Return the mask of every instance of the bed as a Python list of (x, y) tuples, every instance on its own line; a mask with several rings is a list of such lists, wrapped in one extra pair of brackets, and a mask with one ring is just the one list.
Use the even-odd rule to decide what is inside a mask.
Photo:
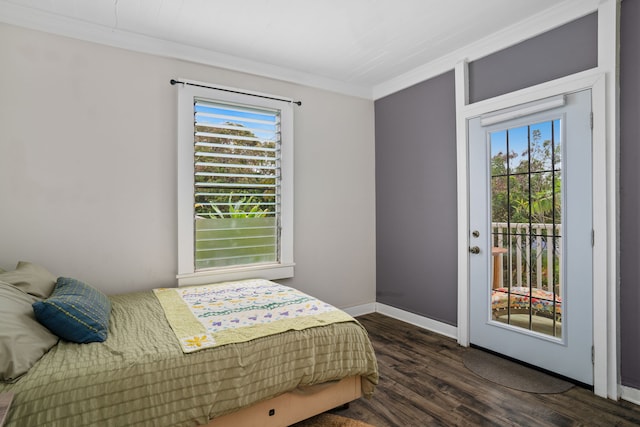
[(105, 341), (81, 344), (60, 339), (23, 375), (13, 382), (0, 382), (0, 392), (9, 392), (15, 395), (6, 426), (183, 426), (285, 426), (349, 402), (361, 396), (371, 396), (378, 379), (375, 355), (365, 329), (355, 320), (332, 322), (299, 330), (289, 330), (268, 335), (186, 352), (177, 333), (156, 293), (149, 291), (109, 297), (110, 309), (108, 331)]

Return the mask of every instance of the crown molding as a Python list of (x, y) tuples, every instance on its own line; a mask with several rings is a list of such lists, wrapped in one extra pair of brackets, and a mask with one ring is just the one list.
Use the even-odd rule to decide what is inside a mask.
[(30, 29), (133, 51), (192, 62), (283, 81), (361, 98), (376, 100), (454, 69), (457, 63), (464, 60), (472, 61), (509, 47), (593, 12), (597, 11), (602, 0), (568, 0), (514, 24), (489, 36), (372, 87), (356, 85), (275, 65), (250, 60), (227, 54), (98, 25), (15, 4), (0, 0), (0, 22)]
[(373, 99), (376, 100), (447, 72), (455, 69), (456, 64), (462, 61), (470, 62), (506, 48), (536, 36), (591, 13), (597, 11), (601, 0), (567, 0), (537, 14), (515, 23), (486, 37), (405, 73), (373, 87)]
[(371, 99), (371, 88), (347, 83), (332, 79), (274, 65), (250, 60), (227, 54), (111, 28), (11, 3), (0, 0), (0, 22), (16, 26), (95, 43), (158, 56), (182, 60), (279, 80), (361, 98)]

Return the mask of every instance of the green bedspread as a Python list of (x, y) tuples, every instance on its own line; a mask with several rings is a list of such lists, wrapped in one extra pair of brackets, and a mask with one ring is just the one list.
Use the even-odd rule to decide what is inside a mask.
[(230, 344), (187, 354), (183, 353), (158, 301), (151, 291), (111, 297), (112, 311), (108, 339), (103, 343), (79, 344), (60, 341), (24, 376), (13, 384), (0, 384), (0, 391), (14, 392), (15, 396), (6, 427), (47, 426), (189, 426), (208, 423), (209, 419), (275, 396), (299, 386), (311, 385), (354, 375), (363, 375), (363, 394), (370, 395), (378, 379), (376, 359), (365, 330), (356, 322), (345, 322), (298, 331), (292, 331), (241, 343)]

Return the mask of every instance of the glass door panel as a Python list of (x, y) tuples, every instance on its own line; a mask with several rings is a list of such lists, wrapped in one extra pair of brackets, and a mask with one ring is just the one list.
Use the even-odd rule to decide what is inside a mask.
[(561, 253), (562, 163), (561, 119), (557, 119), (490, 132), (491, 213), (493, 280), (491, 297), (492, 319), (515, 328), (521, 328), (558, 338), (562, 337), (562, 285), (560, 278)]

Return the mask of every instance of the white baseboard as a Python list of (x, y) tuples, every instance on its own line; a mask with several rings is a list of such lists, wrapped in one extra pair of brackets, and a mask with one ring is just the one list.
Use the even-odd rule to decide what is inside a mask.
[(370, 303), (341, 309), (353, 317), (355, 317), (368, 314), (378, 312), (385, 315), (448, 337), (457, 339), (457, 327), (452, 326), (435, 320), (380, 303)]
[(385, 315), (405, 322), (454, 339), (457, 339), (457, 327), (422, 316), (393, 307), (379, 303), (376, 303), (376, 309), (375, 311)]
[(369, 303), (340, 309), (348, 314), (353, 317), (355, 317), (376, 312), (376, 303)]
[(633, 388), (620, 385), (620, 398), (624, 400), (628, 401), (637, 405), (640, 405), (640, 389)]

